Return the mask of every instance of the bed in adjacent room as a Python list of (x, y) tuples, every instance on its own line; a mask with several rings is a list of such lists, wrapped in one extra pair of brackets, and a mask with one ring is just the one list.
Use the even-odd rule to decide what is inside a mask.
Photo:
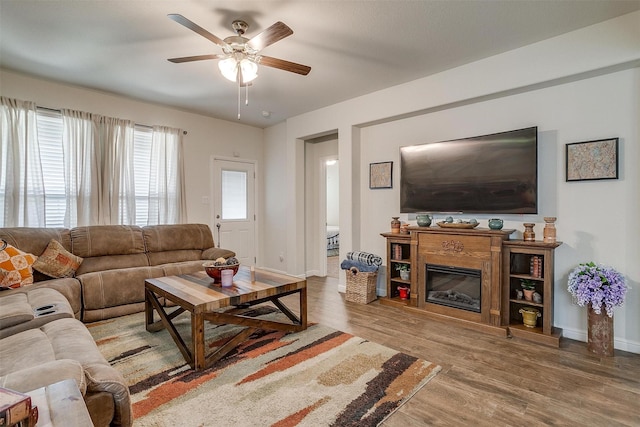
[(338, 256), (339, 250), (339, 226), (331, 226), (327, 225), (326, 239), (327, 239), (327, 257), (334, 256)]

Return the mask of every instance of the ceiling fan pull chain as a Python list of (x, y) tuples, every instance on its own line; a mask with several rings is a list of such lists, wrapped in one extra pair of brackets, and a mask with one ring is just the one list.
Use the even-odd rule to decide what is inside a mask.
[(245, 106), (248, 106), (249, 104), (248, 91), (249, 93), (249, 86), (248, 84), (244, 87), (246, 88), (245, 101)]
[(238, 78), (238, 98), (237, 109), (238, 107), (237, 114), (237, 118), (239, 121), (241, 117), (240, 110), (240, 106), (241, 92), (241, 88), (240, 81)]

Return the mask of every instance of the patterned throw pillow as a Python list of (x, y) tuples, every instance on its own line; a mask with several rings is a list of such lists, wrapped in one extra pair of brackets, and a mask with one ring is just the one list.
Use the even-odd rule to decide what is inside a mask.
[(55, 278), (72, 277), (84, 259), (67, 251), (59, 241), (52, 239), (43, 253), (36, 261), (33, 266), (34, 269), (48, 276)]
[(15, 288), (32, 284), (33, 282), (32, 264), (37, 260), (34, 255), (26, 253), (16, 248), (11, 245), (7, 245), (4, 249), (0, 251), (0, 286), (4, 287)]

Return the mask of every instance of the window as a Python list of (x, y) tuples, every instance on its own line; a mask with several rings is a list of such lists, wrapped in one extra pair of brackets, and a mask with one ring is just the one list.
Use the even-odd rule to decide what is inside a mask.
[[(152, 144), (152, 137), (153, 133), (151, 129), (140, 126), (136, 126), (134, 133), (134, 157), (133, 162), (135, 189), (135, 225), (148, 225), (149, 212), (150, 184), (150, 172)], [(120, 200), (127, 199), (123, 196)]]
[(62, 114), (58, 111), (37, 109), (37, 128), (40, 151), (45, 197), (45, 227), (64, 227), (66, 204), (64, 165), (64, 156), (62, 140), (63, 136)]
[(242, 171), (223, 170), (221, 179), (222, 183), (221, 187), (222, 191), (222, 219), (229, 220), (242, 220), (247, 219), (247, 176), (246, 172)]
[[(23, 139), (20, 124), (11, 129), (2, 125), (3, 146), (0, 152), (0, 160), (11, 161), (19, 155), (18, 163), (26, 163), (11, 172), (4, 170), (0, 177), (0, 227), (21, 226), (46, 227), (76, 227), (80, 221), (73, 209), (91, 209), (91, 214), (81, 222), (95, 224), (123, 224), (144, 226), (162, 223), (178, 223), (183, 214), (184, 204), (182, 199), (181, 132), (177, 129), (136, 125), (129, 121), (81, 113), (73, 126), (84, 126), (99, 131), (100, 137), (80, 134), (79, 140), (95, 151), (95, 162), (76, 165), (81, 150), (65, 152), (66, 147), (79, 146), (68, 143), (79, 135), (71, 135), (65, 112), (34, 107), (30, 120), (34, 127), (32, 144)], [(95, 177), (98, 182), (88, 193), (84, 188), (81, 197), (75, 194), (74, 179), (88, 182)], [(29, 154), (29, 165), (21, 159), (27, 159), (24, 147), (32, 147), (33, 154)], [(27, 196), (16, 200), (13, 194), (23, 194)], [(24, 214), (37, 211), (39, 215)], [(36, 177), (27, 180), (23, 176)]]

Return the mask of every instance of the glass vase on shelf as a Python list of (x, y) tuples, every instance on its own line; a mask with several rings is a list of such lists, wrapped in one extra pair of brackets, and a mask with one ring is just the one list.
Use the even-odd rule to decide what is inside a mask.
[(555, 225), (556, 217), (544, 217), (545, 225), (543, 232), (543, 241), (547, 243), (556, 243), (556, 230)]

